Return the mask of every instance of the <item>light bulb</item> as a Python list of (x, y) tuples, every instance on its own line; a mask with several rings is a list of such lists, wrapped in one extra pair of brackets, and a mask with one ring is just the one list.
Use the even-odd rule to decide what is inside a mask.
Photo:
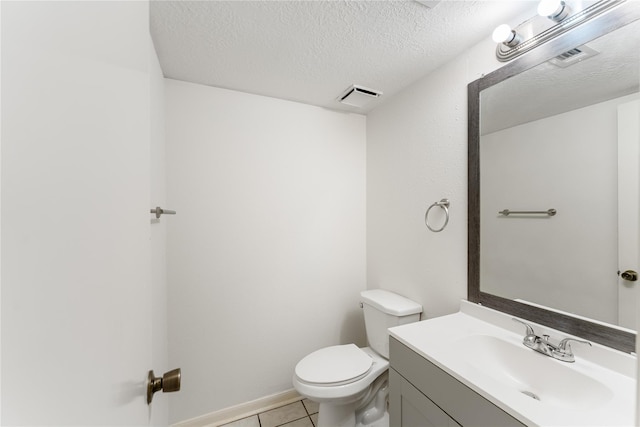
[(508, 41), (513, 38), (513, 34), (512, 30), (510, 26), (506, 24), (502, 24), (495, 29), (492, 34), (492, 38), (494, 42), (499, 43), (504, 43)]
[(506, 24), (502, 24), (495, 29), (492, 34), (492, 39), (497, 43), (501, 43), (509, 47), (514, 47), (518, 45), (522, 40), (521, 36), (508, 25)]
[(541, 0), (538, 6), (537, 10), (539, 15), (547, 17), (555, 22), (559, 22), (568, 16), (569, 12), (569, 8), (564, 1), (560, 0)]

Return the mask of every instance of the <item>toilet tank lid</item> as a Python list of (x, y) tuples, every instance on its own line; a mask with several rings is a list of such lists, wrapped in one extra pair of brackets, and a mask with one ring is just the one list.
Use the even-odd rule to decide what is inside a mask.
[(414, 301), (389, 291), (378, 289), (362, 291), (361, 294), (362, 302), (371, 306), (387, 314), (398, 316), (405, 316), (422, 312), (422, 306)]

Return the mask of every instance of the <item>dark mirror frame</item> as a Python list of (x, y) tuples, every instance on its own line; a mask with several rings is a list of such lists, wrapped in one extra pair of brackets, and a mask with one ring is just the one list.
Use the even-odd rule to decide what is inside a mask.
[(635, 344), (636, 334), (579, 318), (540, 308), (480, 291), (480, 181), (480, 92), (485, 89), (533, 67), (558, 55), (626, 25), (640, 18), (640, 2), (628, 1), (604, 14), (596, 17), (576, 28), (539, 47), (499, 69), (473, 82), (468, 85), (468, 300), (499, 311), (562, 331), (601, 344), (629, 353), (635, 352)]

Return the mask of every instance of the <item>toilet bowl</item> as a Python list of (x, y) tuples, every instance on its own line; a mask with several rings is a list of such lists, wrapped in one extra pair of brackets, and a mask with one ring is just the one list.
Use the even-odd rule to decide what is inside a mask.
[(393, 293), (382, 290), (371, 290), (361, 292), (367, 335), (370, 347), (359, 348), (354, 344), (338, 345), (320, 349), (306, 356), (296, 365), (293, 377), (293, 384), (298, 393), (320, 404), (319, 411), (318, 427), (388, 427), (387, 401), (388, 397), (388, 327), (418, 321), (422, 308), (419, 304)]

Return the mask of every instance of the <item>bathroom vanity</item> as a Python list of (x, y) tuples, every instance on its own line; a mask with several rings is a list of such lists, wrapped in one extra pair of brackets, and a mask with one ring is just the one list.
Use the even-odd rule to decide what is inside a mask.
[[(462, 300), (460, 312), (454, 314), (390, 329), (390, 426), (539, 426), (551, 425), (574, 426), (632, 426), (635, 421), (635, 356), (594, 343), (590, 346), (574, 344), (575, 363), (564, 362), (529, 349), (522, 344), (525, 331), (523, 325), (513, 321), (512, 316)], [(547, 335), (555, 342), (572, 336), (533, 323), (536, 333)]]

